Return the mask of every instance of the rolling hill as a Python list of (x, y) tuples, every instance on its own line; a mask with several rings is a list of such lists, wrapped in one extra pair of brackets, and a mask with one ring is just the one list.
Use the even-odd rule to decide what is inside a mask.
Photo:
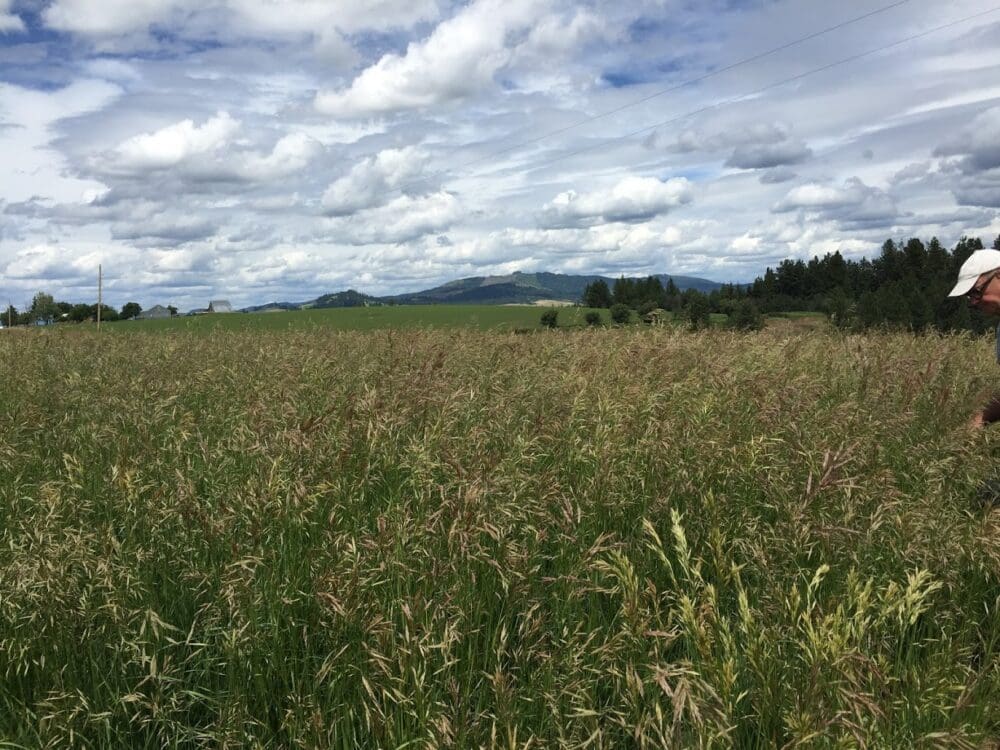
[[(451, 303), (474, 303), (493, 304), (526, 303), (547, 299), (573, 301), (579, 301), (586, 286), (602, 277), (611, 287), (615, 283), (613, 278), (594, 275), (569, 275), (545, 272), (533, 273), (516, 272), (505, 276), (471, 277), (450, 282), (428, 290), (382, 298), (400, 304)], [(674, 283), (682, 290), (692, 288), (706, 292), (721, 287), (719, 283), (696, 277), (673, 276)], [(664, 284), (671, 277), (667, 275), (658, 275)]]
[[(604, 279), (612, 288), (615, 278), (596, 275), (571, 275), (545, 272), (531, 273), (515, 272), (509, 275), (462, 278), (430, 289), (396, 295), (377, 297), (350, 290), (323, 295), (305, 303), (272, 303), (264, 308), (280, 307), (286, 309), (344, 307), (387, 304), (528, 304), (541, 300), (579, 301), (586, 286), (599, 279)], [(697, 277), (658, 274), (664, 285), (671, 278), (680, 290), (693, 289), (706, 293), (719, 288), (720, 283)], [(245, 308), (245, 311), (252, 311), (259, 308)]]

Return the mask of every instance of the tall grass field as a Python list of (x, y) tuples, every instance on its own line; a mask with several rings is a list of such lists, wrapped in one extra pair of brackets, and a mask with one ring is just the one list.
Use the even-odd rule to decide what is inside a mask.
[(0, 331), (0, 748), (995, 748), (1000, 735), (1000, 511), (983, 505), (978, 488), (997, 462), (1000, 432), (969, 432), (965, 421), (1000, 379), (989, 339), (892, 334), (859, 337), (771, 328), (750, 336), (715, 330), (694, 334), (673, 327), (505, 333), (470, 330), (166, 330), (158, 332)]

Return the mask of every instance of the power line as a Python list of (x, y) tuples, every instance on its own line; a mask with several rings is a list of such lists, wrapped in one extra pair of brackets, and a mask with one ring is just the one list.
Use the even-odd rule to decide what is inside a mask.
[[(955, 20), (876, 48), (846, 57), (836, 61), (781, 80), (751, 91), (740, 94), (624, 134), (608, 138), (535, 164), (533, 168), (543, 167), (589, 151), (604, 147), (612, 143), (634, 137), (702, 113), (751, 97), (816, 74), (909, 43), (936, 33), (1000, 11), (1000, 6), (995, 6), (990, 9)], [(440, 174), (441, 179), (445, 178), (448, 174)], [(474, 177), (480, 175), (472, 174), (465, 177)]]
[(897, 0), (897, 1), (848, 20), (823, 29), (768, 50), (737, 61), (718, 69), (654, 92), (641, 98), (585, 118), (566, 126), (545, 133), (457, 165), (454, 169), (462, 169), (528, 145), (533, 144), (603, 118), (613, 115), (691, 85), (697, 84), (750, 63), (758, 61), (772, 55), (906, 4), (912, 0)]
[[(889, 4), (762, 52), (758, 53), (702, 75), (654, 92), (641, 98), (585, 118), (566, 126), (542, 134), (456, 165), (449, 171), (454, 172), (510, 152), (524, 146), (531, 145), (581, 126), (618, 113), (678, 90), (704, 81), (724, 73), (767, 57), (909, 3), (912, 0), (897, 0)], [(392, 188), (392, 192), (402, 191), (406, 188), (432, 181), (432, 176), (414, 179)], [(439, 171), (438, 175), (446, 174)]]

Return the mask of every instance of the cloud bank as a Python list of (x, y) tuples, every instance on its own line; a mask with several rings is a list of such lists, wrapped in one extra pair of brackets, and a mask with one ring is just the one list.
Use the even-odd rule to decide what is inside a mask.
[[(429, 286), (466, 275), (538, 270), (614, 274), (674, 273), (745, 282), (785, 257), (806, 258), (838, 249), (852, 256), (876, 253), (885, 237), (938, 235), (947, 245), (965, 233), (990, 240), (1000, 232), (1000, 55), (992, 51), (1000, 17), (988, 17), (894, 47), (899, 38), (978, 10), (974, 0), (927, 6), (902, 5), (769, 56), (759, 54), (861, 13), (855, 6), (806, 7), (787, 0), (767, 4), (502, 0), (212, 0), (0, 0), (0, 150), (0, 293), (23, 305), (40, 288), (72, 301), (92, 298), (97, 264), (104, 265), (109, 301), (198, 307), (222, 295), (241, 305), (277, 299), (299, 300), (347, 287), (388, 294)], [(875, 46), (885, 52), (756, 94), (751, 92)], [(755, 61), (724, 72), (731, 62), (752, 56)]]

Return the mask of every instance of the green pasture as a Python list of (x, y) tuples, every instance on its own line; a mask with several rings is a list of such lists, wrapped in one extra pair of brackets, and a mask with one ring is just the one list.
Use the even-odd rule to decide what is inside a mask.
[[(586, 326), (585, 316), (590, 312), (598, 312), (603, 326), (611, 324), (610, 313), (607, 309), (572, 306), (554, 307), (522, 305), (402, 305), (388, 306), (311, 309), (292, 311), (190, 315), (182, 315), (167, 319), (107, 322), (103, 327), (111, 333), (174, 331), (228, 331), (251, 330), (274, 331), (304, 331), (313, 330), (352, 331), (395, 329), (445, 329), (466, 328), (476, 330), (510, 331), (542, 328), (541, 317), (545, 311), (555, 309), (558, 313), (558, 327), (562, 329), (582, 328)], [(792, 321), (825, 324), (825, 314), (813, 312), (792, 312), (769, 315), (768, 319), (774, 322)], [(709, 317), (713, 327), (724, 327), (728, 321), (728, 315), (713, 312)], [(666, 322), (684, 323), (668, 313), (662, 318)], [(640, 324), (640, 316), (633, 312), (632, 324)], [(77, 324), (60, 324), (60, 327), (75, 327)]]
[[(588, 308), (509, 305), (407, 305), (316, 309), (276, 312), (213, 314), (177, 317), (159, 320), (124, 321), (108, 325), (108, 330), (118, 332), (137, 331), (186, 330), (195, 331), (218, 330), (305, 330), (318, 328), (334, 330), (419, 329), (459, 328), (512, 330), (518, 328), (539, 328), (542, 313), (549, 309), (558, 309), (559, 327), (584, 326)], [(605, 322), (609, 321), (608, 310), (598, 310)]]

